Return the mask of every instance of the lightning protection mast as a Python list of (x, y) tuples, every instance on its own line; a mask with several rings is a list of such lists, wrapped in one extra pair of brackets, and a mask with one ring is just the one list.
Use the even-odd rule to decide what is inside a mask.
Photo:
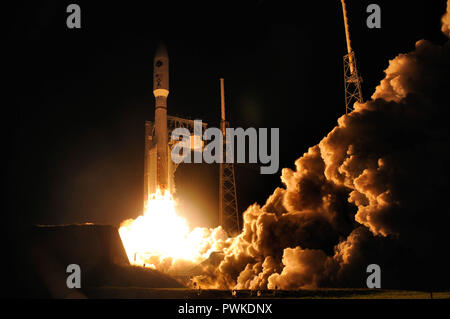
[(347, 47), (347, 54), (343, 57), (344, 67), (344, 75), (345, 97), (345, 101), (346, 115), (353, 110), (353, 106), (355, 102), (363, 103), (363, 99), (361, 87), (362, 79), (358, 72), (355, 54), (351, 46), (350, 35), (345, 0), (341, 0), (342, 6), (344, 23), (345, 27), (345, 31)]

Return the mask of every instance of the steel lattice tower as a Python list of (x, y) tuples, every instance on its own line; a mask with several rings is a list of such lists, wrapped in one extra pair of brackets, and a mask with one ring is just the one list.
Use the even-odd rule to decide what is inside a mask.
[(228, 127), (228, 123), (225, 119), (225, 108), (224, 85), (224, 79), (220, 78), (221, 96), (221, 129), (224, 143), (223, 152), (221, 155), (219, 186), (219, 224), (231, 236), (235, 235), (240, 232), (238, 209), (234, 168), (234, 163), (225, 163), (225, 157), (222, 155), (230, 153), (232, 154), (231, 145), (226, 138), (226, 127)]
[(353, 104), (356, 102), (362, 103), (363, 101), (362, 91), (361, 89), (362, 77), (359, 75), (356, 63), (356, 58), (351, 46), (349, 29), (347, 15), (345, 0), (341, 0), (343, 13), (348, 54), (343, 57), (344, 73), (345, 99), (346, 114), (353, 110)]

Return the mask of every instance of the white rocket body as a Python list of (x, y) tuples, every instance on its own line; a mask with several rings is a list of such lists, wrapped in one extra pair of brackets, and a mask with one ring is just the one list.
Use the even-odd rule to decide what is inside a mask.
[(154, 62), (153, 85), (153, 91), (155, 98), (155, 138), (157, 159), (156, 157), (157, 165), (156, 180), (157, 186), (162, 190), (166, 190), (168, 187), (168, 140), (167, 117), (167, 99), (169, 92), (169, 60), (166, 48), (162, 45), (160, 45), (155, 53)]
[(155, 119), (153, 123), (146, 120), (146, 124), (145, 163), (144, 186), (144, 209), (150, 195), (154, 193), (159, 189), (162, 191), (174, 191), (173, 174), (174, 169), (171, 161), (169, 157), (168, 129), (167, 112), (167, 99), (169, 92), (169, 60), (167, 51), (164, 45), (159, 45), (155, 53), (153, 66), (154, 70), (153, 75), (153, 93), (155, 97)]
[(168, 191), (173, 194), (175, 193), (175, 182), (174, 175), (177, 165), (172, 160), (170, 154), (172, 144), (169, 141), (169, 132), (170, 128), (167, 113), (167, 98), (169, 94), (169, 60), (167, 51), (164, 45), (159, 45), (155, 53), (153, 64), (154, 71), (153, 74), (153, 93), (155, 97), (155, 117), (154, 122), (148, 121), (145, 122), (145, 156), (144, 161), (145, 165), (144, 172), (144, 210), (146, 209), (148, 200), (158, 189), (162, 191)]

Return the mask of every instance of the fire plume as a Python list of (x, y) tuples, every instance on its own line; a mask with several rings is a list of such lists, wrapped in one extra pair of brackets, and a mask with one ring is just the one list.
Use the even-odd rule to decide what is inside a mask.
[(191, 230), (186, 220), (177, 213), (177, 204), (170, 192), (158, 190), (149, 196), (146, 207), (143, 214), (135, 219), (129, 219), (122, 222), (119, 232), (128, 257), (131, 264), (168, 271), (175, 269), (176, 264), (184, 266), (200, 262), (208, 258), (211, 252), (222, 249), (227, 237), (224, 231), (219, 227), (212, 229), (197, 227)]

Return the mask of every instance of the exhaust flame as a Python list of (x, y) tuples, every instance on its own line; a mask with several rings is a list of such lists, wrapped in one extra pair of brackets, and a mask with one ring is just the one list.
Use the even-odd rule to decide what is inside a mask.
[(168, 271), (174, 270), (174, 264), (183, 264), (183, 266), (198, 263), (208, 258), (211, 252), (222, 249), (222, 245), (226, 239), (226, 235), (220, 226), (214, 229), (202, 228), (198, 227), (191, 230), (186, 220), (177, 214), (177, 207), (176, 202), (169, 191), (162, 192), (159, 188), (155, 193), (150, 195), (144, 213), (136, 219), (130, 219), (123, 221), (119, 229), (119, 232), (129, 260), (131, 264)]

